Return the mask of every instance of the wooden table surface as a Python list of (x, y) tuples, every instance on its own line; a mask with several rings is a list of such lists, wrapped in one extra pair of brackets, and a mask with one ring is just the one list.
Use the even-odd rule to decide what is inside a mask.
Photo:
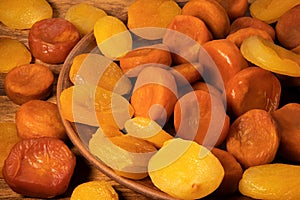
[[(81, 156), (77, 149), (74, 146), (72, 149), (77, 156), (77, 165), (68, 190), (63, 196), (59, 197), (61, 199), (69, 199), (70, 196), (73, 190), (78, 184), (91, 180), (105, 180), (112, 184), (121, 199), (129, 200), (136, 199), (143, 200), (150, 199), (123, 186), (114, 181), (89, 164), (87, 160)], [(127, 17), (127, 8), (133, 0), (85, 0), (84, 2), (89, 3), (105, 10), (107, 14), (119, 17), (121, 20), (125, 21)], [(15, 122), (15, 113), (19, 106), (15, 104), (6, 96), (4, 88), (4, 80), (6, 74), (0, 73), (0, 122)], [(70, 6), (84, 1), (82, 0), (48, 0), (53, 9), (53, 17), (64, 17), (66, 12)], [(0, 37), (4, 36), (16, 39), (22, 42), (28, 47), (28, 30), (11, 30), (2, 24), (0, 22)], [(23, 199), (22, 196), (12, 191), (5, 182), (3, 178), (0, 178), (0, 199)], [(57, 80), (62, 64), (58, 65), (47, 65), (54, 73)], [(56, 102), (56, 91), (55, 86), (52, 95), (47, 101)], [(40, 61), (33, 61), (38, 63)]]

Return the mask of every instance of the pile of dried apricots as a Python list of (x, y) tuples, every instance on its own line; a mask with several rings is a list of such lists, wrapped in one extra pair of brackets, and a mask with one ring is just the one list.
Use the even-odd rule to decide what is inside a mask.
[[(162, 191), (178, 199), (197, 199), (210, 195), (222, 196), (237, 193), (257, 199), (300, 199), (299, 187), (300, 161), (300, 130), (299, 126), (300, 102), (282, 101), (285, 87), (293, 87), (298, 93), (300, 74), (300, 0), (257, 0), (249, 2), (245, 0), (192, 0), (180, 5), (172, 0), (136, 0), (128, 7), (128, 18), (126, 24), (116, 17), (108, 15), (102, 10), (87, 4), (73, 5), (66, 14), (67, 20), (47, 17), (38, 20), (30, 25), (29, 44), (32, 55), (46, 63), (63, 63), (70, 51), (82, 36), (92, 31), (96, 40), (98, 52), (85, 53), (75, 56), (70, 67), (69, 78), (73, 85), (63, 90), (58, 98), (61, 110), (61, 116), (68, 121), (87, 125), (98, 128), (89, 141), (88, 146), (91, 152), (121, 176), (135, 180), (145, 178), (149, 176), (154, 185)], [(65, 171), (56, 165), (46, 164), (49, 168), (53, 167), (66, 176), (53, 193), (43, 190), (48, 183), (38, 185), (43, 189), (38, 191), (31, 190), (22, 182), (31, 173), (25, 158), (20, 158), (24, 163), (22, 181), (15, 178), (14, 160), (23, 145), (29, 155), (32, 150), (38, 152), (40, 145), (48, 145), (51, 151), (62, 141), (54, 138), (65, 139), (64, 131), (59, 126), (54, 130), (33, 128), (34, 132), (30, 132), (31, 127), (49, 127), (44, 125), (53, 114), (35, 111), (46, 122), (39, 122), (37, 118), (29, 114), (36, 104), (44, 102), (36, 99), (46, 99), (52, 84), (52, 76), (43, 70), (43, 66), (28, 63), (32, 60), (22, 54), (19, 64), (10, 62), (5, 64), (8, 73), (5, 84), (8, 97), (21, 106), (16, 115), (17, 133), (23, 140), (14, 146), (5, 162), (3, 172), (5, 179), (12, 189), (22, 194), (40, 197), (51, 197), (64, 192), (72, 175), (75, 162), (75, 156), (66, 148), (62, 157), (50, 156), (54, 161), (61, 159), (69, 168)], [(13, 23), (9, 15), (0, 12), (0, 20), (6, 25), (13, 28), (28, 28), (28, 24)], [(32, 73), (39, 73), (46, 83), (37, 91), (32, 91), (37, 82), (43, 82), (32, 77)], [(112, 197), (118, 199), (111, 188), (102, 185)], [(74, 192), (71, 199), (78, 199), (81, 192)], [(28, 74), (26, 80), (20, 79), (20, 73)], [(24, 83), (32, 84), (29, 90), (23, 88)], [(14, 45), (21, 52), (27, 51), (18, 45)], [(38, 167), (44, 177), (46, 169)], [(50, 43), (48, 51), (44, 49), (46, 43)], [(98, 187), (96, 182), (86, 187)], [(46, 105), (39, 106), (48, 112)], [(40, 143), (33, 148), (38, 139)]]

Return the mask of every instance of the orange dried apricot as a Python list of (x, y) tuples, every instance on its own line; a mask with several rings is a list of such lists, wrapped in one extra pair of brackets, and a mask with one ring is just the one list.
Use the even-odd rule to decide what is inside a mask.
[[(137, 35), (143, 38), (151, 40), (160, 39), (164, 35), (165, 29), (175, 16), (181, 13), (181, 9), (175, 1), (171, 0), (154, 0), (150, 1), (146, 0), (136, 0), (128, 7), (128, 20), (127, 25), (130, 30)], [(150, 30), (147, 28), (151, 28)]]
[(222, 5), (226, 11), (231, 21), (232, 20), (233, 20), (240, 17), (244, 16), (246, 14), (248, 7), (248, 1), (246, 0), (217, 0), (218, 4), (219, 2), (221, 6)]
[(62, 117), (72, 122), (77, 122), (89, 125), (98, 127), (102, 125), (111, 125), (117, 127), (121, 129), (124, 127), (124, 123), (133, 115), (134, 111), (130, 103), (125, 98), (118, 94), (104, 89), (100, 87), (96, 86), (89, 85), (83, 84), (85, 85), (75, 85), (63, 90), (59, 98), (61, 110)]
[(103, 180), (93, 180), (95, 181), (91, 181), (83, 183), (79, 185), (74, 189), (70, 198), (70, 200), (74, 200), (91, 199), (96, 199), (115, 200), (119, 200), (118, 195), (114, 189), (111, 184)]
[[(9, 71), (15, 67), (27, 64), (31, 63), (32, 57), (30, 52), (25, 45), (17, 40), (8, 38), (0, 38), (0, 72), (5, 73), (9, 72)], [(10, 59), (13, 58), (15, 59)]]
[(224, 169), (218, 159), (206, 148), (192, 141), (191, 141), (178, 138), (167, 141), (163, 147), (157, 151), (157, 153), (153, 155), (149, 162), (148, 171), (149, 169), (149, 175), (154, 185), (161, 190), (174, 197), (180, 199), (199, 199), (208, 195), (218, 188), (224, 176)]
[(14, 145), (5, 161), (3, 171), (3, 175), (6, 182), (11, 188), (11, 189), (20, 194), (31, 197), (48, 198), (63, 194), (67, 189), (75, 167), (76, 159), (75, 155), (73, 153), (65, 143), (59, 139), (43, 137), (44, 138), (25, 139), (20, 141)]
[(74, 57), (69, 73), (69, 77), (72, 83), (76, 85), (79, 84), (90, 84), (101, 87), (108, 90), (122, 95), (130, 92), (132, 86), (130, 80), (124, 74), (118, 65), (118, 64), (107, 58), (101, 55), (92, 53), (83, 53), (85, 54), (80, 54)]
[(90, 32), (93, 31), (95, 22), (100, 18), (107, 15), (105, 11), (92, 5), (85, 3), (80, 3), (72, 6), (68, 9), (65, 15), (65, 19), (69, 21), (78, 29), (81, 34), (81, 35), (85, 35)]
[(7, 26), (12, 29), (30, 29), (35, 22), (52, 17), (53, 12), (52, 8), (46, 0), (11, 0), (9, 1), (0, 1), (0, 21)]

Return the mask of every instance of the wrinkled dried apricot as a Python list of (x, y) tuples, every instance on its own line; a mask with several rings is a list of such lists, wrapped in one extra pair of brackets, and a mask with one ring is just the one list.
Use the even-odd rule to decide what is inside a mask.
[(149, 160), (153, 155), (157, 151), (153, 144), (145, 140), (127, 135), (118, 136), (107, 138), (105, 133), (99, 128), (89, 141), (89, 147), (90, 151), (102, 161), (114, 170), (118, 174), (124, 177), (132, 179), (140, 179), (144, 178), (149, 175), (147, 169)]
[(159, 67), (152, 66), (154, 67), (147, 67), (140, 72), (137, 78), (131, 98), (131, 103), (135, 111), (134, 115), (136, 116), (147, 117), (157, 122), (162, 125), (164, 125), (172, 114), (174, 106), (177, 100), (177, 88), (176, 84), (175, 79), (172, 74), (168, 71)]
[(159, 125), (154, 121), (149, 118), (141, 117), (135, 117), (125, 122), (125, 129), (128, 135), (132, 135), (132, 136), (147, 140), (148, 141), (155, 145), (156, 147), (161, 148), (166, 141), (173, 138), (170, 134), (163, 130), (161, 126)]
[(242, 115), (235, 120), (230, 127), (230, 129), (226, 139), (226, 145), (227, 151), (233, 155), (243, 167), (247, 168), (253, 166), (271, 163), (274, 159), (277, 152), (279, 146), (280, 138), (277, 127), (276, 123), (273, 119), (270, 113), (264, 110), (258, 109), (252, 109)]
[(15, 103), (20, 105), (30, 100), (37, 99), (45, 99), (51, 94), (53, 86), (54, 80), (54, 76), (51, 70), (47, 66), (39, 64), (25, 64), (27, 65), (22, 65), (14, 68), (6, 75), (5, 80), (5, 87), (6, 95)]
[(149, 175), (154, 185), (163, 191), (176, 198), (183, 199), (199, 199), (213, 192), (220, 184), (224, 176), (224, 170), (218, 159), (206, 148), (192, 141), (191, 141), (178, 138), (170, 140), (160, 149), (153, 156), (150, 160), (148, 168), (149, 170)]
[(119, 200), (118, 195), (110, 183), (106, 182), (107, 181), (93, 180), (95, 181), (91, 181), (83, 183), (79, 185), (74, 189), (70, 198), (70, 200), (74, 200), (91, 199), (96, 199), (115, 200)]
[(17, 133), (20, 138), (25, 139), (43, 137), (52, 137), (64, 140), (67, 138), (66, 132), (60, 118), (59, 111), (56, 104), (50, 102), (39, 100), (31, 100), (21, 105), (18, 109), (16, 113), (16, 121)]
[(16, 124), (12, 122), (0, 122), (0, 141), (1, 139), (0, 148), (0, 178), (2, 178), (3, 177), (2, 172), (4, 161), (7, 157), (8, 156), (11, 149), (20, 139), (17, 135), (16, 126)]
[[(17, 66), (28, 64), (31, 62), (32, 58), (30, 51), (26, 48), (26, 46), (17, 40), (8, 38), (0, 38), (0, 72), (5, 73), (9, 72), (12, 69)], [(13, 58), (15, 59), (10, 59)]]
[(292, 8), (297, 5), (300, 4), (300, 0), (291, 0), (287, 1), (283, 0), (255, 0), (250, 6), (249, 8), (251, 16), (267, 23), (270, 24), (277, 21), (279, 17)]
[(86, 53), (84, 54), (80, 54), (74, 57), (69, 73), (69, 77), (72, 83), (76, 85), (79, 84), (90, 84), (95, 85), (122, 95), (130, 92), (132, 86), (130, 80), (124, 74), (120, 68), (116, 63), (109, 59), (101, 55), (92, 53)]
[(300, 166), (285, 164), (274, 163), (276, 164), (269, 164), (252, 167), (248, 169), (244, 172), (243, 176), (239, 184), (239, 190), (243, 195), (251, 197), (255, 199), (279, 199), (283, 200), (290, 199), (298, 199), (300, 195), (300, 178), (299, 180), (300, 172)]
[(94, 34), (96, 41), (98, 47), (102, 53), (103, 54), (107, 57), (113, 59), (117, 59), (124, 55), (132, 49), (132, 38), (130, 33), (125, 25), (122, 21), (115, 17), (111, 16), (105, 16), (100, 18), (99, 18), (94, 25)]
[(12, 29), (30, 29), (35, 22), (52, 17), (53, 11), (51, 7), (47, 1), (45, 0), (12, 0), (8, 1), (0, 1), (0, 21), (7, 26)]
[(300, 77), (300, 55), (286, 49), (273, 43), (258, 36), (251, 36), (243, 41), (241, 48), (241, 52), (246, 59), (252, 63), (260, 67), (275, 73), (296, 77)]
[(162, 38), (165, 31), (165, 29), (175, 16), (181, 13), (181, 9), (174, 0), (155, 0), (151, 1), (145, 0), (136, 0), (128, 7), (128, 20), (127, 25), (130, 30), (137, 35), (141, 37), (146, 39), (153, 40)]
[(83, 84), (85, 85), (75, 85), (63, 90), (61, 93), (59, 102), (60, 102), (61, 111), (62, 117), (72, 122), (77, 122), (89, 125), (98, 127), (102, 125), (111, 125), (117, 127), (121, 129), (124, 127), (124, 123), (133, 115), (134, 111), (130, 103), (125, 98), (118, 94), (104, 89), (100, 87), (96, 86), (89, 85)]
[(85, 35), (93, 30), (95, 22), (100, 18), (107, 15), (105, 11), (92, 5), (90, 5), (86, 3), (80, 3), (72, 6), (68, 9), (65, 15), (65, 19), (69, 21), (78, 29), (81, 34), (81, 35)]
[(3, 171), (3, 175), (6, 182), (11, 188), (13, 190), (18, 193), (26, 196), (44, 198), (50, 198), (64, 193), (67, 189), (75, 167), (76, 159), (75, 155), (72, 152), (61, 140), (54, 138), (45, 138), (26, 139), (19, 142), (14, 145), (5, 161)]

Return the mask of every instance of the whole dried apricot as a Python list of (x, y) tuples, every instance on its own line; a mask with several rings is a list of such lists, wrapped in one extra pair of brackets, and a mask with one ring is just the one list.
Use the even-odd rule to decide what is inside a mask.
[(95, 181), (91, 181), (83, 183), (79, 185), (74, 189), (70, 198), (70, 200), (74, 200), (91, 199), (96, 199), (115, 200), (119, 200), (118, 195), (114, 189), (111, 184), (105, 181), (97, 180), (93, 180)]
[(226, 139), (226, 143), (227, 151), (233, 155), (243, 167), (247, 168), (253, 166), (271, 163), (274, 159), (277, 152), (279, 146), (280, 138), (277, 127), (276, 123), (273, 119), (270, 113), (264, 110), (258, 109), (252, 109), (242, 115), (235, 120), (230, 127), (230, 129)]
[[(25, 45), (17, 40), (8, 38), (0, 38), (0, 72), (5, 73), (9, 72), (12, 69), (17, 66), (25, 65), (30, 63), (32, 59), (31, 53), (30, 52)], [(13, 58), (15, 59), (10, 59)]]
[(59, 98), (60, 107), (62, 117), (72, 122), (77, 122), (97, 127), (101, 126), (102, 124), (107, 125), (111, 125), (117, 127), (121, 129), (124, 127), (124, 123), (133, 116), (134, 111), (130, 103), (122, 96), (116, 93), (111, 92), (100, 87), (91, 85), (84, 84), (82, 85), (75, 85), (63, 90)]
[(30, 100), (37, 99), (45, 99), (51, 94), (54, 80), (54, 76), (51, 70), (47, 66), (40, 64), (25, 64), (27, 65), (22, 65), (14, 68), (6, 75), (5, 80), (5, 87), (6, 95), (15, 103), (20, 105)]
[(66, 58), (71, 50), (77, 43), (80, 39), (80, 34), (74, 25), (70, 22), (62, 18), (51, 18), (47, 19), (41, 20), (33, 24), (33, 25), (29, 32), (28, 40), (30, 49), (34, 57), (46, 63), (53, 64), (62, 63)]
[(66, 132), (60, 118), (59, 111), (56, 104), (50, 102), (39, 100), (31, 100), (21, 105), (18, 109), (16, 113), (16, 121), (17, 133), (20, 138), (25, 139), (41, 137), (52, 137), (64, 140), (67, 138)]
[(118, 64), (107, 58), (101, 55), (93, 53), (83, 53), (85, 54), (80, 54), (74, 57), (69, 73), (69, 77), (72, 83), (76, 85), (79, 84), (89, 84), (101, 87), (108, 90), (122, 95), (130, 92), (132, 85), (129, 79), (125, 76), (123, 72), (118, 65)]
[(118, 59), (124, 55), (132, 49), (132, 38), (130, 33), (124, 23), (119, 19), (115, 17), (111, 16), (106, 16), (99, 18), (94, 25), (94, 34), (98, 48), (99, 48), (103, 55), (109, 58), (114, 59)]
[(0, 1), (0, 21), (7, 26), (12, 29), (30, 29), (35, 22), (52, 17), (53, 12), (52, 8), (46, 0), (12, 0), (10, 1)]
[(243, 195), (251, 197), (255, 199), (280, 199), (284, 200), (289, 199), (298, 199), (300, 195), (300, 178), (299, 180), (300, 172), (300, 166), (295, 165), (275, 163), (276, 164), (269, 164), (252, 167), (248, 168), (244, 173), (242, 178), (239, 184), (239, 190)]
[(176, 198), (183, 199), (198, 199), (208, 195), (218, 188), (224, 176), (224, 170), (218, 159), (206, 148), (192, 141), (191, 141), (178, 138), (167, 141), (163, 147), (157, 151), (150, 160), (148, 168), (150, 177), (154, 185), (163, 191)]
[(61, 140), (54, 138), (45, 138), (26, 139), (20, 141), (14, 145), (5, 161), (3, 171), (3, 175), (6, 182), (11, 188), (13, 190), (18, 193), (26, 196), (44, 198), (50, 198), (64, 193), (67, 189), (75, 167), (76, 159), (75, 155), (72, 152)]
[(107, 15), (105, 11), (92, 5), (85, 3), (80, 3), (72, 6), (68, 9), (65, 15), (65, 19), (71, 22), (78, 30), (81, 34), (81, 35), (85, 35), (93, 31), (95, 22), (100, 18)]
[(226, 11), (231, 21), (232, 20), (233, 20), (240, 17), (244, 16), (246, 14), (248, 7), (248, 1), (246, 0), (217, 0), (218, 4), (219, 2), (221, 6), (222, 5)]

